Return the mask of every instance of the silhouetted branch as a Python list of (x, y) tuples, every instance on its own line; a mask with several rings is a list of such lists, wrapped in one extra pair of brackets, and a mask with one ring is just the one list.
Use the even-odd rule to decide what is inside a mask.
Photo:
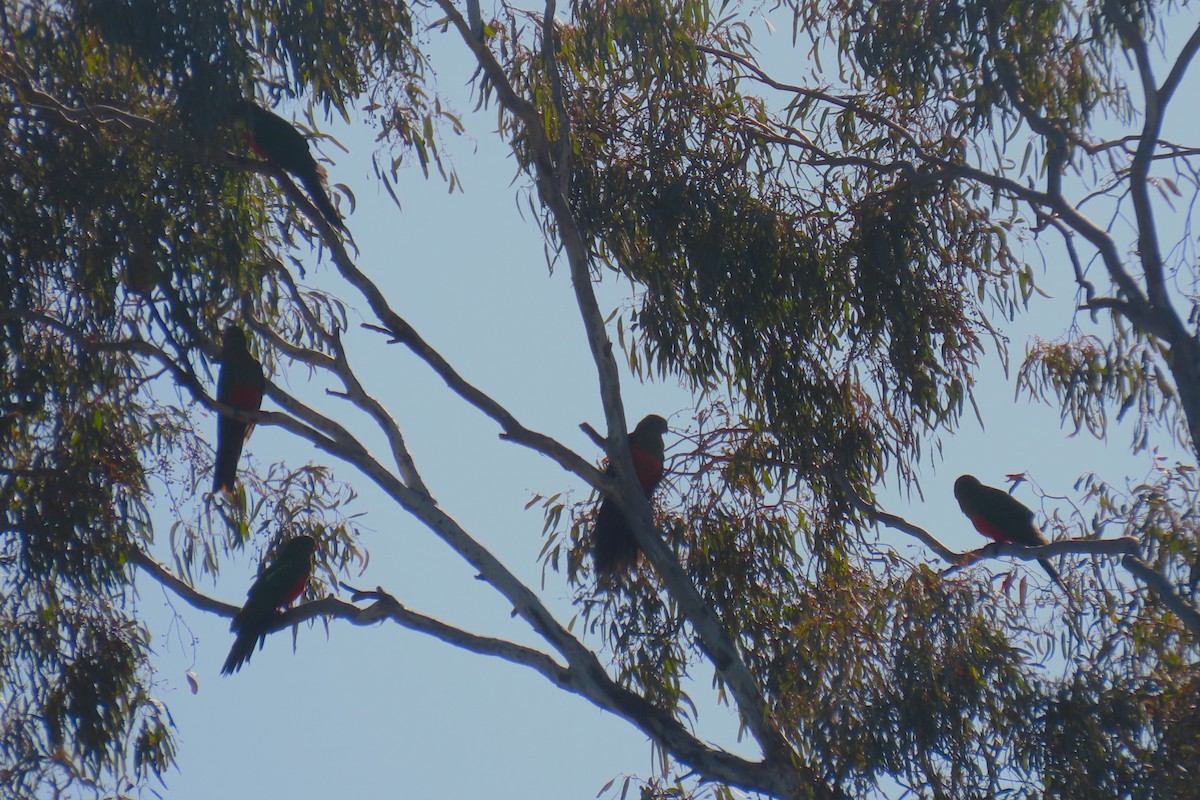
[(794, 749), (774, 725), (763, 692), (715, 613), (707, 604), (653, 526), (650, 506), (637, 480), (627, 441), (627, 428), (621, 396), (619, 375), (610, 339), (593, 290), (590, 251), (575, 220), (569, 203), (559, 188), (569, 184), (568, 176), (558, 174), (544, 121), (534, 105), (518, 96), (491, 52), (472, 37), (469, 26), (450, 0), (437, 2), (473, 53), (505, 109), (523, 122), (539, 196), (554, 220), (555, 228), (570, 270), (571, 280), (595, 367), (608, 430), (606, 450), (615, 473), (597, 485), (629, 514), (635, 538), (696, 633), (699, 646), (715, 668), (739, 708), (744, 723), (761, 746), (768, 762), (774, 762), (779, 768), (768, 791), (788, 795), (833, 793), (816, 773), (800, 765)]
[[(646, 730), (656, 741), (672, 750), (682, 760), (709, 774), (719, 775), (732, 785), (752, 788), (779, 784), (774, 768), (762, 762), (752, 762), (700, 742), (673, 716), (611, 680), (597, 661), (564, 667), (546, 653), (506, 640), (475, 634), (410, 610), (382, 588), (361, 590), (342, 584), (352, 595), (353, 601), (372, 600), (370, 605), (361, 607), (332, 596), (300, 604), (278, 615), (269, 630), (277, 631), (317, 618), (343, 619), (354, 625), (371, 625), (388, 620), (474, 653), (495, 657), (538, 672), (559, 688), (572, 692)], [(130, 560), (191, 605), (199, 609), (231, 618), (240, 608), (204, 595), (141, 551), (134, 551)]]
[(1030, 547), (1009, 543), (992, 542), (981, 548), (961, 554), (959, 563), (942, 573), (946, 574), (984, 559), (1006, 557), (1027, 561), (1032, 561), (1070, 554), (1100, 556), (1135, 556), (1141, 553), (1141, 543), (1135, 537), (1123, 537), (1115, 539), (1070, 539), (1058, 540), (1042, 546)]
[(162, 565), (141, 550), (134, 550), (128, 554), (129, 561), (143, 570), (152, 578), (168, 588), (190, 605), (200, 610), (231, 618), (240, 610), (240, 606), (229, 604), (199, 592), (183, 579), (175, 575)]
[(1164, 605), (1174, 612), (1195, 637), (1200, 641), (1200, 612), (1177, 593), (1169, 581), (1150, 565), (1134, 555), (1127, 555), (1122, 560), (1122, 565), (1136, 578), (1142, 582), (1157, 595)]
[(845, 476), (832, 471), (826, 471), (827, 476), (838, 486), (854, 506), (876, 524), (881, 524), (912, 536), (916, 538), (936, 552), (944, 560), (952, 564), (959, 564), (963, 557), (942, 543), (925, 529), (912, 523), (900, 516), (886, 512), (873, 503), (860, 496)]

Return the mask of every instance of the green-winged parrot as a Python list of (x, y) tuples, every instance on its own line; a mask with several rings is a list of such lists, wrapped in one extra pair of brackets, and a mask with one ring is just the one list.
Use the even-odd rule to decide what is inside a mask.
[[(256, 411), (260, 409), (266, 383), (262, 366), (249, 352), (244, 331), (238, 325), (230, 324), (224, 333), (217, 390), (217, 401), (241, 410)], [(213, 490), (232, 492), (236, 482), (237, 468), (243, 447), (253, 428), (253, 424), (234, 419), (221, 413), (218, 419), (217, 442)]]
[[(607, 579), (626, 572), (637, 564), (640, 550), (624, 514), (613, 499), (604, 496), (595, 519), (592, 546), (593, 562), (598, 578)], [(649, 500), (663, 477), (665, 456), (663, 436), (668, 430), (667, 420), (657, 415), (649, 415), (642, 419), (628, 437), (628, 443), (638, 480)]]
[[(1034, 523), (1035, 513), (1008, 493), (1000, 489), (982, 484), (977, 478), (971, 475), (962, 475), (954, 483), (954, 494), (964, 514), (970, 519), (977, 531), (996, 542), (1017, 544), (1027, 547), (1037, 547), (1050, 543)], [(1047, 574), (1070, 596), (1056, 569), (1046, 559), (1037, 559)]]
[(233, 619), (229, 628), (237, 635), (221, 671), (226, 676), (239, 670), (250, 658), (256, 646), (261, 647), (280, 609), (286, 608), (301, 595), (311, 575), (316, 542), (312, 536), (300, 535), (286, 542), (273, 560), (259, 575), (249, 590), (246, 603)]
[(302, 133), (281, 117), (251, 101), (242, 101), (247, 128), (247, 140), (257, 154), (275, 166), (295, 176), (305, 188), (314, 204), (332, 227), (342, 231), (346, 230), (344, 223), (332, 203), (328, 194), (325, 171), (312, 155), (308, 141)]

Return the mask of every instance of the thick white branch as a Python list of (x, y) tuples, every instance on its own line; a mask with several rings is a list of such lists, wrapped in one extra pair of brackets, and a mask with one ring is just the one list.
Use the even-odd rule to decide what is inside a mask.
[[(479, 635), (410, 610), (381, 588), (370, 591), (361, 591), (346, 587), (354, 592), (353, 600), (372, 600), (370, 605), (361, 607), (332, 596), (301, 604), (278, 615), (270, 629), (275, 632), (315, 618), (339, 618), (355, 625), (368, 625), (389, 621), (477, 654), (499, 658), (536, 671), (557, 687), (583, 697), (598, 707), (623, 718), (649, 733), (656, 741), (667, 747), (681, 759), (706, 775), (719, 775), (730, 784), (752, 790), (759, 790), (780, 783), (773, 767), (761, 762), (752, 762), (700, 742), (671, 714), (654, 706), (638, 695), (614, 682), (597, 663), (563, 666), (546, 653), (507, 640)], [(134, 550), (129, 560), (197, 609), (231, 618), (240, 609), (201, 593), (143, 552)]]
[(589, 250), (561, 188), (569, 183), (569, 175), (564, 175), (555, 160), (556, 148), (547, 138), (546, 125), (535, 106), (517, 95), (492, 53), (471, 35), (470, 26), (450, 0), (437, 1), (472, 52), (506, 110), (524, 123), (540, 197), (550, 213), (567, 260), (578, 305), (597, 372), (608, 431), (608, 455), (615, 472), (615, 481), (604, 481), (601, 490), (618, 501), (632, 522), (635, 537), (697, 635), (698, 643), (723, 680), (740, 711), (746, 726), (761, 746), (767, 760), (779, 766), (777, 783), (783, 782), (780, 793), (786, 796), (834, 793), (814, 772), (802, 766), (791, 745), (775, 726), (763, 692), (727, 632), (653, 526), (650, 506), (637, 481), (627, 443), (627, 428), (620, 393), (619, 376), (612, 345), (593, 290)]

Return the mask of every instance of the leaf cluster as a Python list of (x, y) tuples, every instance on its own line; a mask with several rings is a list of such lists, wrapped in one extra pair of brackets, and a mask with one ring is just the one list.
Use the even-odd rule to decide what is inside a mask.
[[(1195, 743), (1161, 722), (1189, 706), (1190, 677), (1171, 665), (1195, 649), (1178, 639), (1180, 629), (1158, 610), (1142, 606), (1106, 574), (1084, 585), (1087, 605), (1097, 609), (1088, 644), (1075, 641), (1068, 665), (1054, 664), (1055, 643), (1066, 627), (1046, 624), (1032, 594), (999, 592), (977, 572), (947, 576), (880, 551), (878, 544), (811, 515), (804, 487), (781, 481), (762, 434), (722, 413), (712, 413), (687, 440), (694, 448), (672, 454), (669, 487), (657, 495), (657, 523), (675, 554), (738, 643), (739, 650), (763, 687), (772, 714), (802, 756), (851, 796), (888, 796), (881, 788), (893, 782), (919, 793), (932, 787), (964, 797), (1041, 797), (1041, 787), (1068, 795), (1137, 785), (1151, 797), (1162, 790), (1166, 760), (1154, 754), (1163, 746), (1184, 754)], [(660, 706), (690, 720), (698, 716), (686, 682), (705, 661), (689, 625), (645, 565), (614, 586), (594, 587), (585, 569), (593, 503), (579, 504), (569, 531), (568, 577), (579, 584), (577, 600), (586, 629), (604, 639), (620, 679)], [(563, 507), (554, 501), (546, 508), (551, 532), (547, 554), (557, 554)], [(1136, 655), (1125, 648), (1129, 624), (1145, 631)], [(1017, 637), (1038, 647), (1038, 655), (1017, 644)], [(1154, 718), (1146, 711), (1161, 703)]]
[[(746, 401), (746, 412), (775, 435), (779, 451), (832, 507), (845, 513), (846, 503), (820, 473), (833, 468), (864, 489), (892, 467), (907, 480), (932, 430), (954, 425), (970, 396), (970, 372), (983, 348), (986, 299), (1011, 316), (1032, 290), (1010, 254), (1007, 228), (954, 183), (907, 162), (915, 146), (878, 115), (823, 111), (812, 97), (800, 99), (784, 121), (739, 86), (739, 70), (712, 56), (714, 43), (746, 42), (740, 30), (702, 27), (708, 16), (687, 3), (663, 9), (655, 2), (621, 3), (557, 29), (558, 88), (535, 51), (514, 52), (510, 66), (515, 82), (545, 102), (539, 108), (552, 134), (570, 141), (568, 198), (575, 224), (598, 260), (643, 289), (630, 317), (629, 361), (639, 370), (679, 376), (701, 391), (727, 390)], [(954, 148), (932, 142), (925, 146), (953, 160)]]
[[(345, 325), (344, 309), (330, 302), (312, 319), (300, 316), (293, 301), (300, 293), (277, 253), (315, 235), (294, 207), (280, 204), (245, 152), (235, 100), (301, 97), (344, 113), (352, 100), (367, 94), (386, 104), (385, 124), (423, 132), (432, 109), (420, 91), (425, 62), (414, 40), (413, 12), (405, 3), (206, 3), (82, 0), (68, 3), (5, 3), (0, 19), (0, 201), (6, 216), (0, 228), (0, 579), (0, 694), (4, 701), (4, 736), (0, 741), (0, 791), (14, 796), (139, 783), (170, 765), (175, 743), (167, 709), (155, 700), (148, 639), (131, 605), (133, 556), (151, 544), (150, 485), (161, 478), (175, 511), (185, 512), (167, 542), (182, 573), (215, 573), (221, 560), (253, 541), (265, 547), (301, 529), (321, 537), (324, 572), (332, 579), (360, 559), (355, 528), (339, 509), (354, 496), (317, 469), (285, 470), (251, 486), (273, 494), (270, 502), (246, 496), (201, 507), (198, 471), (212, 461), (191, 417), (163, 401), (175, 382), (200, 392), (212, 386), (221, 331), (230, 319), (245, 318), (269, 329), (275, 322), (294, 350), (323, 349)], [(388, 63), (392, 80), (377, 79), (381, 65)]]
[(1065, 130), (1077, 131), (1086, 126), (1108, 83), (1108, 69), (1090, 40), (1091, 26), (1070, 5), (1053, 0), (1038, 2), (906, 2), (870, 3), (853, 0), (837, 4), (844, 39), (839, 50), (842, 61), (895, 99), (900, 108), (940, 104), (951, 135), (992, 128), (1000, 114), (1017, 121), (1027, 107)]

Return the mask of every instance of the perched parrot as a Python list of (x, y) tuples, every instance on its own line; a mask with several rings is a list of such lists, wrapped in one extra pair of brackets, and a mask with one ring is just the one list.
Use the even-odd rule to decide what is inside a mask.
[[(242, 410), (255, 411), (260, 408), (265, 388), (265, 379), (261, 364), (248, 352), (244, 330), (231, 323), (224, 332), (217, 392), (217, 401)], [(217, 443), (213, 489), (214, 493), (223, 490), (232, 493), (236, 480), (237, 467), (244, 444), (254, 425), (221, 414), (218, 420)]]
[(249, 590), (247, 601), (231, 622), (230, 630), (236, 633), (236, 638), (221, 671), (225, 676), (237, 671), (250, 659), (257, 643), (260, 649), (279, 610), (288, 607), (303, 591), (311, 575), (316, 542), (312, 536), (302, 535), (285, 542), (270, 565), (263, 569)]
[[(954, 484), (954, 494), (964, 514), (970, 519), (977, 531), (996, 542), (1017, 544), (1027, 547), (1036, 547), (1050, 543), (1034, 523), (1034, 512), (1005, 491), (984, 485), (972, 475), (961, 475)], [(1055, 568), (1046, 559), (1037, 559), (1051, 578), (1071, 597)]]
[[(636, 564), (640, 551), (626, 518), (614, 500), (604, 497), (596, 516), (593, 533), (592, 556), (597, 576), (605, 580), (624, 573)], [(657, 415), (647, 415), (628, 436), (629, 447), (639, 483), (645, 492), (647, 499), (651, 498), (663, 475), (665, 455), (663, 436), (668, 429), (666, 419)]]
[(313, 202), (331, 226), (342, 231), (346, 230), (344, 223), (330, 200), (327, 189), (325, 171), (312, 155), (307, 139), (292, 124), (270, 111), (250, 101), (242, 101), (247, 127), (247, 140), (254, 151), (265, 160), (296, 177), (305, 188)]

